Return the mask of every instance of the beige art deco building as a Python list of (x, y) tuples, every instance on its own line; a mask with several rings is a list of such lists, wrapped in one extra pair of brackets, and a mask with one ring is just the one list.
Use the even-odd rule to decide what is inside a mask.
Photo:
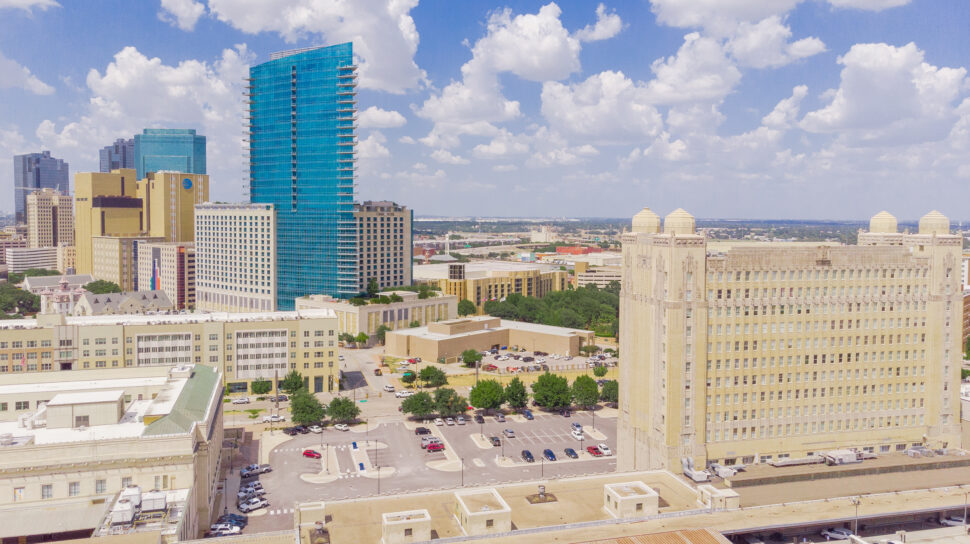
[(513, 293), (540, 298), (553, 291), (561, 291), (567, 289), (568, 275), (567, 271), (555, 270), (545, 271), (537, 267), (515, 267), (503, 266), (507, 263), (488, 263), (494, 269), (484, 270), (474, 270), (461, 263), (448, 264), (448, 277), (436, 281), (443, 293), (456, 296), (460, 300), (467, 299), (475, 304), (480, 315), (485, 302), (492, 300), (501, 300)]
[(434, 296), (423, 299), (419, 298), (419, 294), (411, 291), (387, 291), (379, 294), (387, 296), (395, 294), (401, 297), (402, 301), (385, 304), (368, 304), (356, 306), (346, 300), (333, 298), (326, 295), (314, 295), (295, 299), (295, 309), (328, 309), (334, 311), (337, 317), (339, 333), (347, 333), (357, 336), (361, 331), (374, 338), (381, 324), (392, 330), (407, 328), (416, 321), (420, 327), (434, 322), (457, 318), (457, 297), (432, 292)]
[(371, 277), (375, 279), (380, 289), (412, 285), (412, 211), (408, 208), (389, 201), (366, 201), (354, 204), (354, 216), (356, 224), (358, 243), (358, 264), (359, 288), (361, 292), (365, 292)]
[(56, 190), (45, 188), (28, 194), (26, 198), (27, 206), (27, 213), (28, 247), (34, 248), (47, 247), (72, 246), (74, 242), (73, 197)]
[(633, 231), (623, 237), (623, 283), (620, 312), (620, 411), (618, 427), (618, 470), (665, 468), (677, 471), (690, 464), (702, 470), (707, 462), (750, 463), (852, 447), (884, 454), (920, 443), (933, 447), (960, 446), (959, 396), (962, 312), (960, 269), (961, 236), (950, 234), (949, 219), (934, 211), (920, 219), (918, 233), (897, 233), (896, 219), (884, 211), (872, 218), (868, 232), (860, 232), (858, 246), (811, 247), (769, 243), (709, 252), (704, 236), (695, 232), (693, 216), (679, 209), (663, 220), (646, 208), (633, 218)]

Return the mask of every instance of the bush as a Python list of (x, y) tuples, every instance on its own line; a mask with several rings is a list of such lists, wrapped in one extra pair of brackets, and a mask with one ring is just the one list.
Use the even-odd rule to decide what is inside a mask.
[(602, 366), (599, 366), (594, 368), (593, 372), (594, 376), (600, 378), (604, 377), (607, 373), (608, 372), (606, 367)]

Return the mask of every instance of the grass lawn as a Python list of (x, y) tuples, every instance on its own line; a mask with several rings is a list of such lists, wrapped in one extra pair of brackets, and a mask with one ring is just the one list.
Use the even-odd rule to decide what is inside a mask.
[[(480, 372), (479, 379), (494, 379), (504, 386), (515, 377), (519, 377), (524, 384), (529, 385), (535, 382), (543, 372), (524, 372), (516, 374), (496, 374), (485, 372)], [(460, 387), (465, 386), (469, 387), (475, 385), (475, 376), (473, 372), (469, 374), (453, 375), (448, 375), (448, 386)], [(592, 369), (586, 370), (566, 370), (553, 372), (554, 374), (565, 377), (571, 382), (577, 377), (581, 375), (587, 374), (595, 379), (599, 379), (593, 375)], [(607, 373), (602, 379), (618, 379), (618, 367), (609, 367)]]
[(244, 412), (248, 413), (250, 419), (255, 419), (259, 417), (259, 413), (263, 412), (265, 410), (261, 409), (246, 409), (248, 410), (244, 410)]

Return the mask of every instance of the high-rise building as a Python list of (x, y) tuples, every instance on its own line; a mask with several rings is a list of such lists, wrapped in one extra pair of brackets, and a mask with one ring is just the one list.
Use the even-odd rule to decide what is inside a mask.
[(57, 248), (52, 247), (34, 248), (11, 248), (9, 247), (5, 249), (5, 261), (8, 273), (21, 273), (30, 269), (35, 269), (56, 270), (57, 264)]
[(158, 243), (146, 242), (139, 244), (137, 255), (138, 277), (136, 287), (138, 291), (163, 290), (177, 309), (194, 309), (196, 304), (196, 260), (193, 242), (168, 242)]
[(201, 174), (206, 174), (206, 136), (197, 135), (195, 129), (144, 129), (142, 133), (134, 135), (134, 161), (138, 179), (143, 179), (151, 172), (168, 171)]
[(357, 231), (359, 291), (365, 292), (372, 277), (376, 282), (379, 290), (402, 286), (409, 286), (412, 282), (412, 221), (413, 211), (390, 201), (366, 201), (354, 204), (354, 215)]
[(45, 188), (31, 193), (27, 195), (27, 206), (28, 246), (33, 248), (44, 247), (55, 247), (74, 244), (73, 197), (57, 190)]
[(113, 144), (106, 146), (100, 150), (99, 154), (100, 158), (100, 172), (105, 173), (120, 169), (135, 169), (134, 142), (134, 138), (126, 139), (117, 139)]
[(14, 156), (14, 184), (15, 218), (18, 223), (26, 223), (26, 196), (33, 191), (44, 188), (57, 189), (66, 192), (70, 191), (69, 174), (69, 165), (65, 161), (52, 157), (49, 150), (38, 153), (33, 153)]
[(94, 236), (91, 240), (91, 252), (93, 267), (91, 273), (96, 279), (109, 281), (115, 283), (124, 291), (135, 291), (139, 284), (139, 256), (142, 246), (153, 243), (165, 242), (162, 238), (155, 238), (143, 236)]
[(280, 309), (292, 309), (296, 298), (310, 294), (324, 294), (346, 298), (359, 293), (358, 266), (353, 200), (356, 165), (356, 93), (357, 75), (351, 42), (339, 45), (282, 52), (272, 55), (270, 61), (251, 67), (249, 80), (250, 202), (274, 204), (276, 212), (277, 246), (277, 304)]
[(146, 179), (139, 181), (139, 195), (142, 199), (145, 212), (146, 234), (153, 237), (161, 238), (170, 242), (190, 242), (194, 240), (194, 206), (208, 201), (209, 191), (208, 176), (204, 174), (196, 174), (164, 171), (149, 173)]
[[(195, 208), (196, 262), (196, 295), (198, 308), (207, 311), (256, 312), (274, 311), (276, 307), (277, 262), (274, 257), (276, 253), (276, 216), (273, 204), (220, 204), (204, 203)], [(309, 255), (318, 249), (308, 246), (304, 249)]]
[(800, 245), (773, 243), (712, 249), (689, 213), (676, 209), (661, 222), (657, 215), (646, 208), (633, 218), (633, 231), (623, 236), (623, 275), (620, 308), (620, 398), (618, 428), (618, 471), (661, 468), (677, 471), (704, 468), (710, 461), (729, 465), (807, 456), (831, 450), (852, 448), (878, 453), (901, 451), (916, 443), (935, 448), (960, 447), (960, 389), (962, 298), (960, 273), (961, 235), (950, 235), (949, 219), (934, 211), (920, 219), (918, 234), (898, 233), (896, 219), (885, 212), (875, 215), (855, 246)]

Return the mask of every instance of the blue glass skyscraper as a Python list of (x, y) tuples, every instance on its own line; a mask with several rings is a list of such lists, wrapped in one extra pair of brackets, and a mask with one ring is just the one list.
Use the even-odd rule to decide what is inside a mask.
[(156, 172), (164, 170), (188, 173), (206, 174), (206, 136), (197, 135), (195, 129), (144, 129), (142, 134), (135, 134), (134, 142), (135, 167), (138, 179), (146, 178), (148, 172)]
[(69, 164), (63, 160), (52, 157), (50, 151), (43, 151), (39, 153), (32, 153), (14, 156), (14, 197), (16, 222), (23, 223), (27, 221), (26, 212), (26, 198), (28, 194), (43, 188), (58, 189), (66, 193), (70, 191), (69, 172)]
[(99, 171), (106, 173), (117, 169), (132, 168), (136, 168), (134, 152), (134, 138), (126, 139), (118, 139), (112, 144), (101, 149), (99, 153)]
[(325, 294), (345, 298), (358, 294), (356, 233), (353, 211), (356, 151), (356, 70), (351, 42), (334, 46), (303, 49), (273, 54), (270, 61), (249, 68), (250, 200), (254, 203), (273, 203), (277, 211), (277, 305), (280, 310), (293, 310), (295, 298), (310, 294)]

